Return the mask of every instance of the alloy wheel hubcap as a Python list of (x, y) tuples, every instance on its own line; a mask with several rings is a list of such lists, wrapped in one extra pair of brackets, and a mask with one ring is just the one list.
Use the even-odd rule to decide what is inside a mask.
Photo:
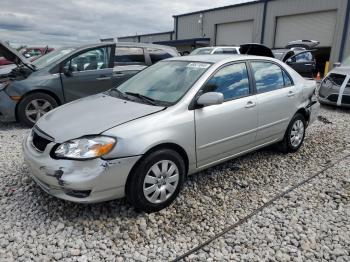
[(34, 100), (33, 100), (29, 103), (28, 104), (25, 109), (25, 114), (27, 118), (28, 119), (33, 123), (34, 123), (39, 120), (40, 116), (41, 117), (48, 112), (53, 109), (53, 108), (52, 104), (48, 101), (44, 99), (36, 99)]
[(143, 191), (144, 195), (148, 201), (154, 204), (158, 204), (164, 202), (172, 196), (176, 189), (179, 181), (179, 172), (178, 168), (175, 163), (169, 160), (162, 160), (153, 165), (146, 174), (143, 185)]
[(298, 120), (293, 124), (290, 138), (292, 146), (294, 147), (298, 147), (300, 144), (303, 138), (304, 134), (304, 125), (302, 121), (300, 120)]

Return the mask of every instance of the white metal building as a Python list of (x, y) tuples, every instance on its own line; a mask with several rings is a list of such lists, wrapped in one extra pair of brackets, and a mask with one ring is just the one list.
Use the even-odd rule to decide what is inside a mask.
[(175, 46), (182, 51), (186, 50), (190, 51), (198, 46), (207, 45), (238, 45), (242, 43), (253, 42), (261, 43), (272, 48), (283, 48), (290, 40), (309, 39), (320, 41), (317, 55), (319, 60), (335, 62), (342, 61), (345, 57), (350, 56), (350, 28), (349, 24), (350, 0), (260, 0), (240, 4), (205, 10), (174, 16), (174, 31), (162, 33), (127, 37), (119, 37), (117, 41), (153, 42)]

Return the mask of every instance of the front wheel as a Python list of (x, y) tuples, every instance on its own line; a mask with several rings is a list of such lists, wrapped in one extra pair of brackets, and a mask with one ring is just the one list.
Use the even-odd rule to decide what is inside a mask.
[(126, 196), (128, 200), (136, 209), (148, 212), (156, 212), (168, 206), (172, 203), (179, 193), (185, 177), (185, 166), (184, 161), (178, 153), (172, 150), (167, 149), (164, 149), (153, 152), (145, 157), (131, 173), (126, 186)]
[(281, 151), (285, 153), (292, 152), (296, 152), (301, 146), (305, 137), (306, 121), (303, 115), (299, 113), (297, 113), (292, 119), (288, 127), (284, 137), (283, 141), (280, 142), (279, 147)]
[(39, 119), (42, 116), (51, 110), (58, 106), (56, 100), (51, 96), (47, 94), (43, 93), (33, 93), (24, 97), (19, 103), (17, 113), (19, 121), (23, 124), (27, 126), (32, 127)]

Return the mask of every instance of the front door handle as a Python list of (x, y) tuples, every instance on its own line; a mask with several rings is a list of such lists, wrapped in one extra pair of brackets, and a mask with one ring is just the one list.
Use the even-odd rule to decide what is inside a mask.
[(256, 106), (256, 103), (252, 101), (248, 101), (246, 105), (245, 104), (245, 108), (251, 108)]
[(294, 95), (297, 94), (293, 91), (289, 91), (288, 93), (288, 97), (296, 96)]
[(108, 76), (101, 76), (95, 79), (100, 81), (104, 80), (109, 80), (112, 78)]

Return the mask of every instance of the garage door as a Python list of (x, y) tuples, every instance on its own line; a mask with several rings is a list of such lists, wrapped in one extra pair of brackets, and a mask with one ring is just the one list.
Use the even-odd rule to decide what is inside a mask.
[(279, 17), (278, 16), (277, 21), (275, 39), (275, 47), (280, 48), (285, 46), (289, 42), (295, 40), (300, 40), (304, 39), (321, 41), (319, 47), (327, 47), (332, 46), (333, 39), (333, 35), (335, 30), (336, 20), (336, 11), (329, 11), (325, 12), (321, 12), (306, 14), (289, 16)]
[(248, 43), (252, 42), (253, 32), (253, 21), (246, 21), (242, 22), (237, 22), (221, 24), (217, 24), (216, 33), (216, 45), (239, 45), (244, 43)]

